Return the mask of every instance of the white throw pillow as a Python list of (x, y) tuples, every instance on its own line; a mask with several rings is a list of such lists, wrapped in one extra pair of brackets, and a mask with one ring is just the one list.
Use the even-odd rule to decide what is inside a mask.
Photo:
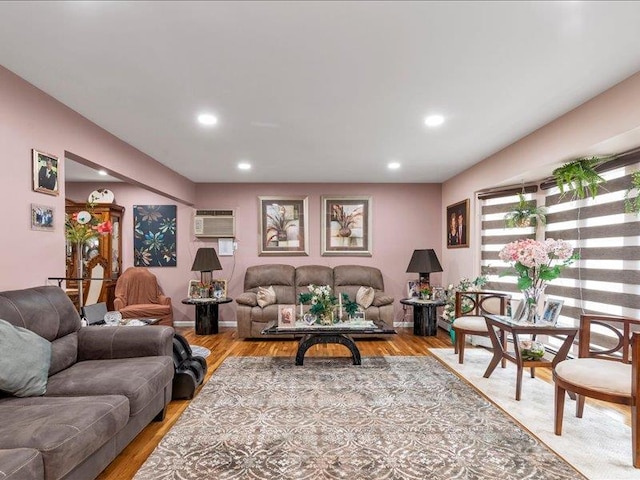
[(368, 308), (372, 304), (375, 294), (373, 287), (367, 287), (361, 286), (356, 295), (356, 303), (364, 309)]
[(0, 389), (19, 397), (40, 396), (46, 392), (46, 388), (51, 357), (51, 343), (30, 330), (21, 327), (17, 327), (4, 320), (0, 320)]
[(260, 307), (263, 308), (269, 305), (276, 303), (276, 295), (275, 291), (272, 286), (267, 287), (259, 287), (256, 295), (257, 297), (257, 302)]

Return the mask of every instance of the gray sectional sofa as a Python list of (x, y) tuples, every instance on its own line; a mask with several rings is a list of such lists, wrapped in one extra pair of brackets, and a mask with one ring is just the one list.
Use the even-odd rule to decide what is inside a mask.
[(46, 286), (0, 293), (0, 318), (15, 326), (25, 328), (51, 342), (51, 360), (46, 381), (46, 394), (39, 396), (19, 397), (0, 392), (0, 480), (47, 479), (91, 479), (97, 476), (150, 421), (164, 419), (164, 409), (171, 399), (172, 380), (174, 373), (172, 355), (173, 329), (169, 327), (81, 327), (79, 315), (65, 293), (58, 287)]
[[(391, 326), (394, 319), (394, 298), (385, 294), (382, 273), (378, 268), (354, 265), (345, 265), (333, 267), (314, 265), (295, 267), (283, 264), (269, 264), (247, 267), (244, 280), (244, 292), (236, 298), (238, 338), (265, 338), (260, 333), (271, 321), (278, 320), (278, 304), (296, 304), (298, 295), (303, 292), (308, 292), (307, 285), (330, 285), (336, 295), (346, 293), (353, 302), (356, 298), (356, 294), (360, 287), (373, 287), (375, 294), (372, 305), (365, 309), (365, 318), (373, 320), (381, 320)], [(268, 287), (272, 286), (276, 294), (276, 303), (263, 308), (258, 305), (257, 294), (259, 287)]]

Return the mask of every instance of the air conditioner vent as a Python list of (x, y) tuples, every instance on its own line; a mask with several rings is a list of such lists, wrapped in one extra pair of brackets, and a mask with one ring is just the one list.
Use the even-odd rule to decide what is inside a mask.
[(196, 210), (196, 216), (234, 216), (234, 211), (232, 210)]
[(194, 218), (194, 235), (197, 237), (225, 238), (230, 237), (235, 237), (235, 218), (233, 210), (196, 210), (196, 214)]

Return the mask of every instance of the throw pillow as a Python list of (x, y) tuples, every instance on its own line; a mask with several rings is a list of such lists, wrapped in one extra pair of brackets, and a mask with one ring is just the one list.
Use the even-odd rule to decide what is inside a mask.
[(0, 389), (13, 395), (20, 397), (39, 396), (45, 394), (48, 377), (48, 373), (51, 360), (51, 343), (30, 330), (20, 327), (16, 327), (4, 320), (0, 320)]
[(257, 294), (257, 302), (260, 307), (263, 308), (269, 305), (276, 303), (276, 295), (275, 291), (272, 286), (267, 287), (259, 287)]
[(361, 286), (356, 295), (356, 303), (364, 309), (368, 308), (372, 303), (374, 298), (375, 292), (373, 287), (367, 287)]

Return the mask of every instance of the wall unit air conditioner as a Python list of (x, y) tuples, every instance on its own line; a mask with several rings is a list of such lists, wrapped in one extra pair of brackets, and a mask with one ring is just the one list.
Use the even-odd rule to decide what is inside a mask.
[(207, 237), (216, 238), (235, 237), (235, 216), (233, 210), (197, 210), (194, 219), (194, 235), (197, 237)]

